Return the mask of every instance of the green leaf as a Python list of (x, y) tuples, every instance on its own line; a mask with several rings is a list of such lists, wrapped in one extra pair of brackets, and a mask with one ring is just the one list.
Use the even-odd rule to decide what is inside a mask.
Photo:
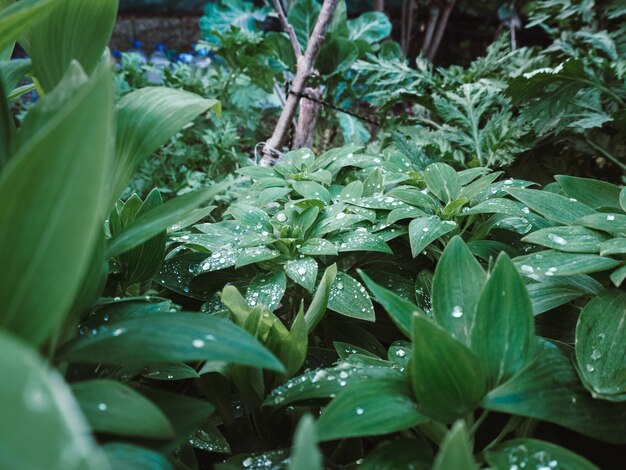
[(374, 297), (383, 307), (399, 330), (410, 338), (411, 319), (413, 314), (418, 313), (423, 313), (419, 307), (376, 283), (363, 272), (360, 270), (358, 271), (366, 286), (372, 293)]
[(91, 254), (102, 228), (101, 209), (105, 195), (105, 177), (111, 156), (109, 143), (112, 137), (112, 79), (107, 69), (87, 81), (79, 65), (74, 62), (68, 75), (55, 91), (49, 94), (30, 110), (21, 128), (21, 134), (25, 139), (0, 176), (0, 199), (4, 201), (0, 217), (0, 247), (0, 265), (12, 275), (0, 284), (0, 301), (4, 307), (0, 313), (0, 324), (36, 344), (41, 344), (63, 320), (71, 306), (88, 268), (90, 257), (76, 254)]
[(315, 0), (304, 0), (296, 2), (289, 10), (288, 15), (288, 22), (294, 29), (298, 41), (303, 52), (306, 48), (310, 36), (317, 20), (321, 7)]
[(600, 245), (600, 255), (603, 256), (618, 254), (626, 254), (626, 237), (619, 237), (621, 238), (616, 238), (605, 241)]
[(189, 442), (194, 448), (210, 452), (228, 454), (232, 453), (230, 445), (219, 429), (216, 424), (211, 422), (204, 425), (199, 429), (190, 437)]
[(599, 468), (582, 457), (563, 447), (541, 440), (526, 438), (508, 440), (488, 450), (485, 454), (486, 460), (494, 470), (507, 470), (514, 466), (518, 468), (559, 468), (575, 470), (599, 470)]
[(471, 348), (483, 362), (487, 376), (490, 388), (507, 380), (533, 360), (535, 343), (533, 309), (524, 282), (508, 256), (503, 252), (498, 258), (492, 271), (480, 295), (471, 333)]
[(256, 305), (264, 305), (270, 310), (275, 310), (281, 301), (286, 289), (286, 277), (284, 273), (279, 271), (260, 274), (254, 277), (247, 290), (246, 295), (247, 304), (253, 307)]
[(472, 445), (469, 433), (463, 421), (457, 421), (452, 428), (446, 435), (442, 441), (440, 449), (433, 466), (433, 470), (461, 469), (466, 470), (479, 469), (473, 458)]
[[(336, 37), (331, 37), (330, 41), (325, 41), (316, 60), (316, 67), (320, 73), (326, 76), (330, 76), (341, 73), (350, 68), (359, 55), (359, 49), (354, 43), (347, 39)], [(366, 139), (359, 139), (349, 138), (344, 131), (344, 142), (353, 142), (358, 144), (369, 141), (369, 131)], [(341, 123), (341, 117), (344, 113), (337, 115), (340, 119), (340, 127), (344, 130), (344, 124)], [(358, 137), (358, 133), (348, 135), (351, 137)], [(356, 118), (346, 114), (351, 120)]]
[(362, 14), (354, 20), (348, 20), (349, 35), (349, 39), (353, 41), (359, 40), (363, 40), (371, 44), (381, 41), (390, 35), (392, 27), (391, 23), (385, 14), (381, 12), (370, 11)]
[(626, 277), (626, 265), (622, 265), (622, 266), (611, 273), (610, 278), (613, 283), (616, 287), (620, 287), (620, 286)]
[(360, 145), (365, 144), (371, 139), (371, 134), (365, 124), (355, 117), (343, 112), (339, 112), (336, 114), (345, 144), (351, 143)]
[(294, 434), (292, 450), (289, 465), (289, 470), (322, 470), (323, 466), (323, 456), (317, 444), (317, 432), (314, 418), (309, 414), (305, 414), (300, 420)]
[(623, 211), (626, 212), (626, 186), (624, 189), (623, 187), (619, 195), (619, 203)]
[(30, 59), (13, 59), (15, 60), (0, 61), (0, 79), (4, 86), (6, 93), (10, 92), (23, 80), (24, 76), (32, 67), (32, 63)]
[(244, 266), (274, 259), (280, 256), (280, 252), (276, 250), (263, 246), (255, 246), (257, 247), (246, 248), (241, 251), (238, 256), (235, 265), (236, 268), (240, 268)]
[(436, 268), (433, 280), (432, 303), (432, 311), (437, 323), (458, 340), (467, 345), (470, 343), (471, 329), (473, 325), (476, 313), (476, 306), (486, 278), (485, 272), (478, 261), (474, 257), (467, 246), (458, 235), (451, 239), (443, 253)]
[(517, 374), (510, 380), (488, 394), (481, 405), (486, 409), (534, 418), (557, 424), (591, 437), (615, 444), (626, 444), (626, 433), (624, 433), (624, 422), (626, 422), (626, 403), (612, 403), (608, 401), (594, 399), (583, 386), (569, 358), (550, 343), (543, 341), (543, 348), (532, 363), (525, 369)]
[(205, 360), (220, 361), (265, 368), (281, 372), (283, 368), (279, 361), (253, 338), (239, 327), (220, 318), (200, 314), (178, 313), (156, 313), (146, 317), (135, 317), (109, 324), (105, 330), (78, 338), (65, 345), (63, 355), (66, 360), (83, 363), (134, 364), (142, 365), (161, 362), (180, 362)]
[(615, 233), (626, 232), (626, 215), (614, 213), (610, 214), (594, 214), (583, 217), (577, 220), (576, 223), (583, 226), (611, 233)]
[(72, 384), (71, 388), (86, 418), (94, 431), (119, 435), (152, 438), (168, 438), (173, 436), (173, 428), (166, 417), (157, 406), (134, 390), (116, 381), (97, 379)]
[(517, 268), (525, 275), (567, 276), (590, 273), (607, 270), (619, 265), (619, 261), (613, 259), (591, 254), (585, 254), (567, 253), (559, 251), (550, 250), (540, 251), (540, 252), (515, 258), (513, 261)]
[(336, 246), (331, 242), (327, 240), (320, 238), (309, 238), (298, 250), (301, 254), (313, 256), (317, 256), (328, 255), (335, 256), (338, 254)]
[(118, 442), (104, 444), (103, 449), (112, 468), (121, 470), (125, 469), (148, 470), (171, 470), (172, 468), (166, 457), (157, 452), (130, 444)]
[[(70, 63), (75, 60), (79, 63), (88, 75), (92, 74), (103, 58), (103, 54), (111, 36), (117, 16), (118, 0), (90, 0), (88, 5), (82, 0), (63, 0), (43, 21), (39, 22), (29, 31), (27, 49), (28, 54), (32, 58), (35, 75), (44, 90), (50, 91), (61, 81)], [(51, 49), (50, 44), (58, 45)], [(107, 51), (105, 60), (109, 60)]]
[(555, 179), (568, 197), (574, 198), (593, 209), (608, 208), (619, 210), (620, 206), (619, 202), (620, 188), (613, 184), (603, 181), (592, 179), (561, 175), (556, 175)]
[(317, 262), (312, 258), (308, 257), (304, 257), (288, 261), (284, 266), (284, 270), (288, 277), (298, 284), (302, 285), (306, 289), (311, 292), (313, 291), (317, 277), (318, 267)]
[(626, 292), (615, 290), (607, 290), (595, 297), (586, 305), (578, 319), (576, 330), (576, 357), (579, 373), (583, 382), (594, 397), (619, 401), (626, 400), (626, 358), (623, 347), (626, 342)]
[(200, 376), (195, 369), (183, 363), (173, 363), (169, 364), (160, 364), (148, 366), (142, 374), (142, 376), (150, 379), (167, 381), (174, 380), (183, 380), (193, 378), (199, 378)]
[[(50, 368), (36, 352), (25, 344), (3, 331), (0, 331), (0, 367), (3, 377), (0, 387), (0, 412), (3, 418), (0, 422), (1, 449), (0, 454), (0, 468), (76, 468), (96, 470), (107, 467), (102, 455), (92, 438), (89, 428), (72, 393), (57, 371)], [(33, 442), (37, 442), (37, 451), (33, 452)]]
[(376, 470), (400, 468), (415, 469), (429, 468), (433, 459), (432, 451), (429, 445), (423, 440), (408, 438), (397, 438), (399, 439), (386, 440), (369, 453), (363, 462), (359, 467), (363, 470)]
[(326, 269), (315, 292), (315, 294), (305, 314), (305, 320), (308, 332), (312, 331), (322, 319), (326, 312), (327, 307), (332, 286), (337, 275), (337, 266), (333, 264)]
[(348, 317), (369, 321), (375, 321), (375, 315), (373, 306), (370, 298), (366, 291), (365, 287), (352, 277), (342, 272), (338, 272), (335, 278), (331, 288), (328, 300), (328, 309)]
[(341, 393), (323, 409), (318, 422), (318, 436), (321, 441), (337, 440), (352, 437), (382, 435), (403, 430), (425, 422), (429, 420), (418, 411), (417, 405), (410, 397), (410, 388), (407, 383), (378, 380), (356, 385)]
[(412, 385), (421, 411), (432, 418), (444, 422), (451, 422), (472, 412), (486, 393), (486, 378), (484, 369), (478, 357), (464, 345), (456, 340), (429, 320), (419, 315), (414, 315), (412, 329), (413, 349), (414, 353), (410, 365)]
[(140, 215), (120, 233), (115, 235), (109, 242), (107, 253), (107, 257), (114, 257), (126, 252), (138, 246), (154, 237), (183, 218), (188, 212), (214, 197), (221, 188), (216, 189), (212, 187), (206, 189), (194, 191), (174, 198)]
[(17, 132), (12, 113), (9, 107), (9, 103), (5, 97), (5, 88), (0, 80), (0, 172), (11, 158), (14, 152), (17, 139)]
[(460, 188), (459, 178), (455, 170), (447, 164), (441, 163), (435, 163), (428, 166), (425, 170), (423, 176), (429, 190), (442, 201), (448, 203), (454, 200), (459, 196)]
[(600, 245), (609, 238), (607, 236), (584, 227), (573, 225), (560, 227), (552, 227), (538, 230), (528, 235), (521, 240), (525, 242), (537, 244), (560, 251), (579, 253), (598, 253), (600, 250)]
[(429, 245), (443, 235), (458, 228), (456, 222), (450, 221), (443, 221), (435, 216), (419, 218), (412, 220), (409, 225), (409, 237), (412, 255), (415, 259)]
[(577, 201), (576, 199), (563, 196), (546, 191), (525, 189), (516, 189), (512, 188), (507, 190), (511, 195), (523, 203), (549, 220), (553, 221), (560, 224), (573, 224), (579, 219), (587, 215), (595, 213), (593, 209)]
[(190, 122), (201, 114), (211, 109), (219, 115), (221, 110), (219, 101), (202, 98), (194, 94), (179, 90), (162, 87), (146, 87), (132, 92), (124, 96), (118, 103), (116, 107), (116, 133), (115, 148), (116, 162), (111, 181), (112, 187), (112, 197), (117, 198), (129, 182), (139, 164), (165, 143), (186, 124)]
[(303, 197), (307, 199), (317, 199), (324, 202), (325, 204), (329, 204), (331, 200), (331, 196), (329, 192), (325, 187), (318, 183), (310, 181), (295, 181), (292, 185), (295, 191)]
[(64, 0), (21, 0), (23, 1), (13, 3), (9, 6), (0, 10), (0, 50), (9, 47), (12, 51), (13, 45), (21, 35), (34, 25), (45, 19), (48, 14), (56, 8), (63, 4)]

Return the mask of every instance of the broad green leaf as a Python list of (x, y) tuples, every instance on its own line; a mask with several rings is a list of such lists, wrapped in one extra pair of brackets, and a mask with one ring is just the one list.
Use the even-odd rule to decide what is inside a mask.
[(513, 261), (520, 272), (526, 275), (567, 276), (590, 273), (611, 269), (619, 264), (619, 261), (613, 259), (591, 254), (584, 254), (568, 253), (552, 250), (546, 250), (528, 255), (517, 257)]
[(280, 256), (280, 252), (276, 250), (263, 246), (256, 246), (258, 247), (247, 248), (243, 249), (239, 254), (236, 261), (235, 266), (237, 268), (274, 259)]
[(384, 441), (380, 445), (370, 452), (360, 466), (361, 470), (381, 470), (386, 469), (391, 470), (397, 468), (416, 469), (429, 468), (433, 459), (432, 451), (429, 445), (423, 440), (408, 438), (400, 438)]
[(199, 378), (200, 376), (195, 369), (183, 363), (173, 363), (169, 364), (159, 364), (148, 366), (142, 374), (144, 377), (156, 380), (170, 381), (171, 380), (181, 380), (193, 378)]
[[(4, 48), (8, 48), (12, 52), (13, 45), (21, 35), (34, 25), (45, 19), (50, 12), (62, 5), (65, 0), (23, 0), (16, 2), (6, 8), (0, 9), (0, 53)], [(4, 59), (10, 59), (10, 52)]]
[(328, 309), (341, 314), (345, 316), (368, 321), (375, 321), (375, 315), (373, 306), (370, 298), (366, 291), (365, 287), (352, 277), (342, 272), (338, 272), (332, 285), (328, 300)]
[(428, 166), (425, 170), (423, 176), (429, 190), (442, 201), (446, 203), (453, 201), (459, 196), (460, 188), (459, 178), (455, 170), (449, 165), (442, 163), (435, 163)]
[(626, 278), (626, 265), (622, 265), (621, 267), (615, 270), (611, 273), (610, 278), (613, 283), (616, 287), (620, 287), (623, 282)]
[(410, 396), (410, 388), (408, 383), (379, 381), (372, 381), (356, 385), (341, 393), (324, 408), (318, 421), (318, 436), (321, 441), (337, 440), (352, 437), (382, 435), (403, 430), (425, 422), (429, 420), (418, 411), (417, 405)]
[(319, 368), (310, 370), (299, 376), (295, 377), (273, 390), (265, 401), (265, 405), (271, 406), (286, 405), (298, 401), (320, 398), (327, 398), (332, 397), (358, 384), (376, 381), (384, 381), (405, 382), (407, 377), (392, 367), (385, 367), (355, 363), (350, 361), (343, 361), (331, 368)]
[[(331, 37), (329, 41), (325, 41), (316, 60), (316, 67), (323, 76), (330, 76), (341, 73), (350, 68), (359, 55), (359, 49), (353, 42), (347, 39), (338, 37)], [(353, 116), (343, 113), (338, 113), (337, 115), (340, 121), (340, 127), (344, 134), (344, 142), (360, 144), (366, 143), (370, 136), (365, 126)], [(366, 139), (359, 138), (359, 132), (345, 132), (345, 124), (342, 119), (356, 120), (354, 126), (361, 126), (365, 129)]]
[(359, 273), (365, 284), (372, 293), (374, 297), (383, 307), (399, 330), (410, 338), (411, 321), (412, 315), (416, 313), (423, 313), (419, 307), (376, 283), (363, 272), (359, 270)]
[(508, 256), (503, 253), (498, 258), (488, 279), (480, 295), (476, 309), (476, 313), (471, 332), (471, 348), (482, 361), (490, 388), (507, 380), (524, 367), (533, 359), (535, 342), (533, 312), (531, 302), (522, 278)]
[(288, 277), (298, 284), (301, 285), (310, 292), (314, 289), (318, 271), (318, 265), (314, 258), (304, 257), (288, 261), (284, 266), (284, 270)]
[(101, 208), (103, 203), (105, 179), (111, 156), (109, 143), (112, 137), (112, 80), (108, 70), (103, 70), (87, 82), (79, 65), (75, 63), (62, 83), (29, 111), (20, 132), (27, 137), (0, 175), (0, 199), (4, 201), (0, 217), (0, 246), (7, 248), (0, 251), (0, 265), (12, 275), (0, 284), (0, 300), (4, 307), (0, 313), (0, 324), (36, 344), (41, 344), (55, 327), (63, 321), (86, 274), (91, 253), (102, 229)]
[(534, 315), (537, 315), (546, 312), (571, 301), (587, 295), (586, 292), (574, 286), (566, 285), (556, 282), (541, 282), (539, 283), (533, 283), (526, 286), (529, 294)]
[(484, 408), (491, 410), (534, 418), (557, 424), (591, 437), (615, 444), (626, 444), (626, 434), (623, 429), (626, 418), (626, 403), (613, 403), (608, 401), (594, 399), (583, 386), (569, 358), (550, 343), (544, 341), (540, 352), (531, 364), (508, 381), (489, 393), (481, 403)]
[(600, 255), (603, 256), (618, 254), (626, 254), (626, 237), (619, 237), (621, 238), (616, 238), (605, 241), (600, 245)]
[(191, 436), (189, 440), (190, 444), (195, 448), (210, 452), (229, 454), (231, 453), (231, 448), (228, 442), (219, 429), (214, 423), (211, 422), (204, 425)]
[[(90, 0), (88, 4), (81, 0), (62, 0), (44, 20), (35, 24), (28, 34), (27, 52), (33, 61), (33, 67), (37, 78), (44, 90), (50, 91), (61, 81), (70, 63), (76, 60), (89, 76), (100, 62), (113, 30), (117, 15), (118, 5), (118, 0)], [(54, 43), (56, 47), (49, 47)], [(106, 55), (108, 60), (108, 51)]]
[(371, 44), (377, 42), (381, 41), (390, 35), (392, 27), (391, 23), (385, 14), (381, 12), (370, 11), (362, 14), (358, 17), (352, 20), (348, 20), (349, 37), (351, 41), (363, 40)]
[(473, 456), (472, 445), (469, 433), (463, 421), (457, 421), (452, 428), (446, 435), (441, 444), (440, 449), (433, 466), (433, 470), (461, 469), (466, 470), (471, 470), (479, 468), (475, 462)]
[(571, 225), (569, 226), (547, 228), (538, 230), (524, 237), (522, 241), (536, 244), (560, 251), (579, 253), (599, 253), (601, 243), (607, 240), (607, 236), (584, 227)]
[(322, 319), (326, 312), (327, 307), (332, 286), (337, 275), (337, 266), (333, 264), (326, 269), (318, 285), (313, 298), (305, 314), (305, 320), (308, 332), (312, 331)]
[(615, 290), (607, 290), (595, 297), (586, 305), (578, 319), (576, 330), (576, 357), (579, 373), (584, 383), (594, 397), (618, 401), (626, 400), (626, 357), (624, 353), (624, 344), (626, 344), (626, 292)]
[(140, 447), (131, 444), (119, 442), (108, 443), (103, 446), (104, 453), (112, 468), (116, 469), (157, 470), (172, 470), (172, 466), (164, 455), (155, 451)]
[(303, 0), (295, 3), (288, 13), (288, 23), (294, 28), (297, 39), (303, 52), (306, 48), (310, 36), (317, 20), (321, 7), (315, 0)]
[(106, 330), (78, 338), (65, 345), (63, 355), (66, 360), (83, 363), (93, 363), (148, 364), (162, 362), (181, 362), (206, 360), (227, 362), (282, 371), (283, 367), (278, 360), (247, 333), (233, 324), (222, 319), (201, 314), (185, 313), (156, 313), (146, 317), (136, 317), (109, 324)]
[(211, 109), (219, 115), (221, 111), (220, 104), (217, 100), (205, 99), (188, 92), (161, 87), (146, 87), (132, 92), (124, 96), (116, 106), (116, 140), (115, 146), (116, 162), (111, 181), (113, 198), (117, 198), (130, 180), (139, 164), (148, 157), (184, 126), (201, 114)]
[(352, 252), (371, 251), (392, 254), (391, 250), (384, 240), (381, 239), (379, 235), (368, 232), (366, 228), (359, 228), (354, 231), (344, 232), (332, 237), (331, 240), (337, 248), (338, 252)]
[(594, 209), (605, 208), (620, 209), (619, 200), (620, 188), (613, 184), (599, 180), (562, 175), (556, 175), (555, 179), (568, 197), (574, 198), (586, 205)]
[(478, 300), (486, 278), (485, 272), (461, 238), (457, 235), (447, 245), (437, 265), (433, 279), (432, 302), (432, 311), (437, 323), (458, 340), (467, 345), (470, 343), (471, 330), (474, 322)]
[(297, 181), (291, 184), (296, 192), (306, 199), (317, 199), (322, 201), (326, 204), (329, 204), (331, 199), (330, 193), (328, 191), (325, 187), (318, 183), (310, 181)]
[(336, 246), (331, 242), (327, 240), (320, 238), (309, 238), (298, 250), (301, 254), (313, 256), (317, 256), (328, 255), (335, 256), (338, 254)]
[(273, 310), (279, 305), (286, 290), (286, 277), (284, 273), (279, 271), (260, 274), (254, 277), (247, 290), (246, 295), (246, 302), (252, 307), (258, 304), (265, 305), (268, 309)]
[(294, 434), (292, 450), (289, 465), (289, 470), (322, 470), (323, 466), (323, 456), (317, 444), (317, 432), (314, 418), (310, 414), (306, 414), (300, 420)]
[[(365, 124), (355, 117), (346, 113), (338, 112), (337, 117), (344, 141), (344, 143), (365, 144), (370, 140), (371, 134)], [(345, 60), (347, 61), (356, 59), (356, 55), (352, 55)]]
[(109, 242), (107, 253), (108, 257), (114, 257), (126, 252), (151, 239), (177, 222), (189, 212), (213, 197), (221, 188), (216, 189), (211, 187), (206, 189), (191, 192), (171, 199), (165, 203), (145, 212), (140, 213), (138, 217), (120, 233), (115, 235)]
[(579, 202), (575, 198), (570, 198), (542, 190), (518, 189), (510, 188), (507, 192), (533, 210), (550, 220), (560, 224), (573, 224), (580, 218), (595, 212), (593, 209)]
[(488, 450), (485, 454), (485, 458), (494, 470), (508, 470), (515, 466), (519, 468), (557, 468), (567, 470), (599, 470), (599, 468), (584, 458), (565, 448), (545, 441), (527, 438), (520, 438), (507, 441)]
[(476, 205), (468, 209), (463, 210), (462, 215), (483, 214), (490, 214), (495, 213), (516, 216), (525, 217), (531, 210), (519, 202), (503, 198), (491, 198)]
[(72, 391), (90, 425), (94, 431), (125, 436), (155, 438), (168, 438), (173, 436), (173, 429), (167, 418), (158, 407), (133, 389), (121, 383), (111, 380), (92, 380), (71, 384)]
[[(89, 428), (71, 391), (57, 371), (50, 368), (38, 354), (24, 343), (0, 330), (0, 369), (4, 378), (0, 383), (0, 412), (3, 418), (0, 422), (0, 467), (9, 469), (26, 468), (33, 469), (37, 468), (90, 469), (97, 470), (108, 467), (94, 441)], [(37, 443), (36, 453), (33, 449), (34, 441)]]
[(419, 315), (414, 315), (412, 324), (413, 356), (410, 365), (412, 385), (421, 411), (435, 420), (446, 422), (451, 422), (472, 412), (486, 393), (486, 375), (480, 360), (472, 351), (429, 320)]
[(418, 218), (413, 220), (409, 223), (409, 238), (411, 246), (412, 255), (415, 259), (429, 245), (443, 235), (458, 228), (456, 222), (450, 221), (443, 221), (435, 216)]
[(626, 214), (610, 213), (608, 214), (594, 214), (583, 217), (577, 220), (576, 223), (583, 226), (611, 233), (615, 233), (626, 232)]

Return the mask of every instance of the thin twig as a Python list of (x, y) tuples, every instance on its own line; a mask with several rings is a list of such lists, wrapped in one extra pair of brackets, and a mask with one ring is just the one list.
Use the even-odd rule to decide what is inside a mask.
[(429, 51), (428, 50), (427, 58), (432, 62), (438, 50), (445, 31), (447, 27), (448, 21), (451, 13), (455, 5), (457, 0), (451, 0), (446, 6), (440, 19), (434, 39)]
[(284, 10), (280, 0), (274, 0), (274, 5), (278, 15), (279, 20), (281, 24), (282, 29), (287, 33), (291, 42), (297, 61), (302, 57), (302, 51), (299, 43), (296, 36), (294, 28), (290, 25), (288, 21)]

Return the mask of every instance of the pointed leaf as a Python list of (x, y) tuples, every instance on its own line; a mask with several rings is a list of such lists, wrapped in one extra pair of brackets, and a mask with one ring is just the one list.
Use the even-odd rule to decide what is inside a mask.
[(424, 179), (430, 191), (442, 201), (446, 203), (453, 201), (459, 196), (460, 188), (459, 178), (455, 170), (449, 165), (442, 163), (435, 163), (428, 166), (424, 172)]
[(285, 272), (289, 278), (302, 286), (309, 291), (313, 291), (317, 277), (318, 267), (317, 262), (312, 258), (308, 257), (304, 257), (293, 260), (287, 262), (284, 267)]
[(507, 191), (514, 197), (549, 220), (562, 224), (572, 224), (582, 217), (594, 213), (593, 209), (579, 202), (575, 199), (552, 193), (548, 191), (524, 189), (514, 189), (512, 188)]
[(607, 182), (593, 179), (562, 175), (556, 175), (555, 179), (568, 197), (574, 198), (586, 205), (594, 209), (605, 208), (620, 209), (619, 201), (620, 189), (618, 186)]
[(48, 14), (56, 8), (63, 4), (63, 0), (23, 0), (19, 2), (15, 2), (6, 8), (0, 10), (0, 50), (9, 47), (12, 49), (13, 43), (17, 41), (19, 37), (35, 24), (45, 19)]
[(600, 250), (600, 245), (609, 238), (608, 237), (596, 231), (583, 227), (571, 225), (562, 227), (552, 227), (538, 230), (524, 237), (522, 241), (536, 244), (561, 251), (579, 253), (598, 253)]
[(322, 470), (323, 466), (323, 456), (317, 444), (317, 432), (315, 422), (311, 414), (306, 414), (300, 420), (294, 434), (292, 451), (289, 464), (289, 470)]
[(443, 235), (457, 228), (457, 224), (452, 221), (443, 221), (435, 216), (418, 218), (413, 220), (409, 223), (409, 238), (411, 246), (412, 256), (415, 258), (429, 245)]
[(619, 265), (619, 261), (609, 258), (591, 254), (585, 254), (567, 253), (559, 251), (550, 250), (540, 251), (540, 252), (515, 258), (513, 261), (517, 268), (525, 275), (567, 276), (590, 273), (607, 270)]
[(310, 333), (321, 320), (325, 314), (327, 307), (332, 286), (337, 275), (337, 266), (333, 264), (326, 269), (318, 285), (313, 298), (305, 314), (305, 320), (307, 327), (307, 331)]
[(364, 287), (356, 280), (345, 273), (339, 272), (336, 276), (329, 295), (328, 304), (328, 309), (349, 317), (355, 318), (368, 321), (375, 321), (375, 315), (373, 306), (371, 300)]
[(246, 300), (249, 306), (264, 305), (271, 310), (275, 310), (281, 301), (286, 289), (286, 277), (284, 273), (279, 271), (260, 274), (254, 277), (246, 293)]
[(473, 457), (472, 445), (468, 431), (463, 421), (457, 421), (442, 441), (440, 449), (433, 466), (433, 470), (459, 469), (468, 470), (478, 469)]

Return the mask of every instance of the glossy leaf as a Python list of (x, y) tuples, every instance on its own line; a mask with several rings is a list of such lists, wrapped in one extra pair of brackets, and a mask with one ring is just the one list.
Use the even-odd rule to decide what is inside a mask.
[(412, 324), (413, 358), (410, 364), (412, 385), (421, 411), (437, 421), (451, 422), (473, 411), (486, 392), (486, 378), (484, 369), (479, 359), (472, 351), (423, 316), (414, 315)]
[(480, 295), (471, 332), (471, 348), (481, 360), (486, 372), (490, 387), (504, 382), (524, 367), (533, 359), (535, 342), (533, 312), (531, 303), (523, 280), (508, 256), (502, 253), (498, 258), (488, 279)]
[(473, 325), (478, 301), (486, 276), (483, 269), (461, 238), (457, 236), (448, 243), (437, 265), (433, 281), (432, 302), (433, 315), (438, 324), (460, 341), (467, 345), (470, 343), (471, 329)]
[[(3, 377), (0, 387), (0, 408), (3, 418), (0, 422), (0, 436), (2, 444), (0, 455), (0, 465), (4, 468), (36, 468), (97, 469), (103, 468), (102, 455), (91, 436), (89, 428), (72, 393), (57, 371), (50, 369), (34, 350), (15, 338), (0, 330), (0, 367)], [(37, 452), (33, 451), (33, 442), (37, 442)]]
[(626, 232), (626, 215), (617, 213), (608, 213), (606, 214), (593, 214), (580, 218), (576, 223), (587, 227), (611, 233)]
[[(4, 200), (0, 221), (0, 263), (11, 275), (0, 284), (0, 300), (4, 306), (0, 315), (1, 325), (40, 345), (54, 328), (63, 321), (80, 287), (90, 261), (89, 256), (76, 256), (76, 253), (91, 253), (98, 240), (101, 227), (100, 208), (103, 202), (106, 171), (110, 163), (110, 143), (112, 126), (112, 91), (110, 75), (106, 69), (87, 81), (80, 67), (75, 62), (63, 83), (29, 112), (21, 128), (24, 141), (0, 176), (0, 199)], [(38, 295), (32, 294), (33, 285)]]
[(265, 305), (268, 309), (273, 310), (277, 308), (281, 301), (286, 289), (286, 275), (282, 272), (271, 272), (260, 274), (254, 277), (246, 293), (246, 300), (249, 306), (261, 305)]
[[(27, 51), (33, 62), (33, 67), (37, 78), (44, 90), (50, 91), (61, 81), (68, 67), (73, 60), (77, 61), (88, 75), (93, 73), (102, 58), (114, 27), (117, 15), (118, 5), (118, 0), (90, 0), (88, 4), (81, 0), (63, 0), (43, 21), (39, 22), (29, 31), (28, 38)], [(58, 47), (51, 48), (49, 44), (56, 44)]]
[(572, 224), (582, 217), (594, 213), (593, 209), (577, 201), (576, 199), (563, 196), (546, 191), (525, 189), (509, 189), (508, 192), (514, 197), (549, 220), (562, 224)]
[(591, 254), (584, 254), (568, 253), (552, 250), (546, 250), (540, 252), (515, 258), (513, 261), (520, 272), (526, 275), (567, 276), (591, 273), (610, 269), (618, 265), (619, 261), (609, 258)]
[(411, 246), (411, 250), (413, 257), (417, 257), (429, 245), (443, 235), (457, 228), (457, 224), (452, 221), (441, 221), (437, 216), (419, 218), (412, 220), (409, 225), (409, 238)]
[(410, 397), (410, 387), (405, 383), (378, 381), (370, 381), (352, 387), (348, 390), (341, 393), (324, 408), (317, 424), (319, 440), (324, 441), (355, 437), (387, 434), (406, 429), (429, 420), (418, 411), (417, 405)]
[(313, 291), (317, 277), (318, 267), (317, 262), (312, 258), (308, 257), (304, 257), (293, 260), (287, 262), (284, 267), (285, 272), (289, 278), (302, 286), (309, 291)]
[(463, 421), (457, 421), (452, 428), (446, 435), (442, 441), (440, 449), (433, 466), (433, 470), (459, 469), (468, 470), (478, 469), (473, 457), (472, 446), (469, 433)]
[(193, 378), (199, 378), (200, 376), (195, 369), (183, 363), (173, 363), (171, 364), (157, 364), (146, 367), (142, 375), (147, 378), (166, 381), (175, 380), (181, 380)]
[(71, 384), (72, 391), (90, 425), (94, 431), (125, 436), (156, 438), (168, 438), (173, 436), (173, 429), (167, 418), (158, 407), (133, 389), (119, 382), (106, 380), (92, 380)]
[(543, 246), (560, 251), (579, 253), (599, 253), (601, 244), (609, 238), (607, 236), (596, 231), (584, 227), (569, 225), (571, 226), (545, 228), (533, 232), (522, 239), (522, 241)]
[(619, 200), (620, 188), (613, 184), (604, 181), (593, 179), (562, 175), (556, 175), (555, 179), (568, 197), (574, 198), (586, 205), (594, 209), (605, 208), (620, 209)]
[(222, 319), (201, 314), (185, 313), (156, 313), (146, 317), (136, 317), (112, 323), (103, 331), (77, 338), (65, 346), (63, 355), (66, 360), (77, 362), (94, 363), (148, 364), (162, 362), (178, 362), (206, 360), (227, 362), (282, 371), (283, 367), (278, 360), (242, 329)]
[(607, 290), (595, 297), (585, 306), (578, 320), (576, 331), (576, 358), (578, 365), (578, 370), (583, 382), (595, 397), (611, 400), (626, 400), (626, 358), (624, 354), (624, 344), (626, 344), (626, 292), (615, 290)]
[(370, 298), (366, 291), (365, 287), (352, 277), (339, 271), (336, 276), (329, 294), (328, 303), (328, 309), (341, 314), (345, 316), (370, 321), (375, 321), (375, 316), (374, 309)]

